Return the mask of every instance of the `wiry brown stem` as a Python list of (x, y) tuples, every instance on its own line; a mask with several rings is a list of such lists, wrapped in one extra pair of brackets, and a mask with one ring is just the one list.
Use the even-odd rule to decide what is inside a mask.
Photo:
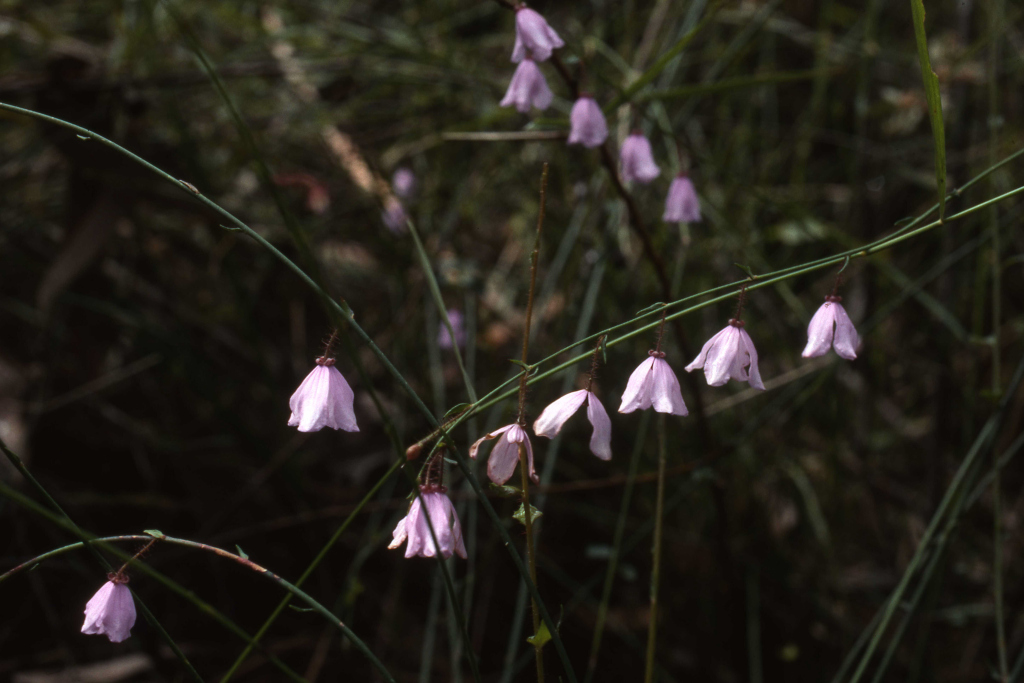
[(539, 210), (534, 246), (531, 256), (530, 277), (530, 282), (524, 327), (522, 354), (522, 363), (524, 367), (519, 384), (519, 400), (517, 421), (521, 426), (525, 426), (525, 403), (528, 375), (527, 367), (531, 324), (536, 286), (537, 266), (542, 231), (545, 214), (546, 191), (548, 176), (548, 165), (545, 161), (541, 176)]

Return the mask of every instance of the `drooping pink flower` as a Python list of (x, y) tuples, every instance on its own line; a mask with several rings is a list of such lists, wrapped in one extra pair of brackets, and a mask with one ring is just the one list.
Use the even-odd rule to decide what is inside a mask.
[(660, 175), (660, 170), (654, 160), (650, 142), (640, 131), (633, 131), (623, 142), (620, 152), (620, 160), (622, 180), (626, 182), (633, 181), (648, 183)]
[(743, 328), (743, 320), (730, 319), (728, 326), (716, 334), (706, 342), (697, 358), (685, 368), (689, 372), (702, 367), (708, 386), (722, 386), (730, 379), (741, 381), (748, 381), (751, 387), (761, 390), (765, 389), (759, 373), (757, 352), (748, 333)]
[(549, 59), (553, 50), (564, 46), (564, 42), (559, 36), (548, 24), (542, 15), (533, 10), (527, 8), (525, 4), (520, 4), (516, 10), (516, 37), (511, 61), (518, 63), (531, 56), (538, 61), (544, 61)]
[(665, 354), (659, 351), (649, 351), (649, 358), (641, 363), (631, 375), (627, 383), (618, 412), (623, 413), (631, 413), (638, 409), (645, 409), (653, 407), (655, 411), (682, 416), (688, 415), (688, 411), (682, 397), (677, 377), (669, 364), (664, 360)]
[(493, 448), (488, 461), (487, 473), (491, 481), (497, 484), (503, 484), (510, 479), (519, 460), (519, 444), (523, 444), (527, 452), (528, 475), (535, 484), (539, 482), (534, 466), (532, 447), (527, 434), (518, 424), (513, 423), (487, 434), (472, 445), (469, 453), (471, 458), (475, 459), (481, 444), (485, 441), (500, 438)]
[(317, 365), (302, 382), (290, 398), (289, 405), (292, 412), (288, 422), (288, 426), (296, 426), (300, 432), (314, 432), (326, 427), (352, 432), (358, 432), (354, 409), (354, 393), (340, 371), (335, 367), (333, 359), (322, 357), (317, 359)]
[[(455, 342), (461, 348), (465, 347), (466, 339), (466, 333), (462, 314), (457, 310), (452, 309), (447, 311), (448, 318), (455, 335)], [(453, 341), (448, 329), (442, 322), (439, 328), (438, 335), (438, 344), (441, 349), (453, 349)]]
[(382, 215), (382, 220), (391, 232), (396, 234), (404, 232), (407, 228), (407, 223), (408, 217), (402, 204), (396, 197), (389, 197)]
[[(393, 540), (387, 548), (395, 549), (408, 540), (405, 557), (433, 557), (438, 553), (438, 548), (431, 533), (431, 525), (437, 539), (441, 555), (446, 559), (451, 557), (453, 553), (466, 560), (467, 555), (460, 523), (455, 508), (446, 493), (447, 489), (442, 486), (422, 486), (420, 495), (412, 501), (407, 516), (400, 520), (393, 532)], [(427, 514), (422, 511), (425, 505)]]
[(607, 413), (599, 399), (589, 390), (584, 389), (569, 393), (549, 404), (534, 423), (534, 431), (539, 436), (554, 438), (568, 419), (587, 401), (587, 416), (593, 427), (593, 431), (590, 442), (590, 448), (593, 454), (603, 460), (611, 460), (611, 423)]
[(573, 106), (570, 115), (570, 133), (568, 139), (568, 144), (581, 144), (586, 147), (591, 148), (600, 146), (608, 136), (608, 130), (605, 118), (600, 108), (591, 96), (582, 93)]
[(84, 611), (85, 619), (81, 630), (82, 634), (105, 634), (111, 642), (119, 643), (130, 637), (130, 631), (136, 620), (136, 612), (133, 597), (122, 576), (111, 574), (108, 581), (99, 589), (87, 603)]
[(533, 59), (527, 58), (520, 62), (511, 80), (506, 93), (500, 103), (501, 107), (515, 106), (517, 110), (527, 114), (532, 106), (540, 110), (548, 108), (552, 103), (553, 95), (543, 74)]
[(686, 174), (681, 173), (671, 183), (666, 200), (663, 221), (668, 222), (697, 222), (701, 220), (700, 203), (693, 184)]
[(400, 167), (394, 173), (392, 179), (392, 188), (394, 192), (399, 198), (408, 199), (415, 192), (416, 186), (416, 177), (412, 170), (407, 167)]
[(824, 355), (831, 346), (840, 357), (849, 360), (856, 359), (856, 351), (860, 344), (860, 340), (853, 324), (841, 303), (841, 296), (829, 296), (811, 319), (808, 329), (808, 342), (801, 356), (807, 358)]

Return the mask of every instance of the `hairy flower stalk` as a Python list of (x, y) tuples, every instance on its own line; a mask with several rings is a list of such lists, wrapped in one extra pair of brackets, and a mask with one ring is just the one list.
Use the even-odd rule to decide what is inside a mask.
[(700, 222), (701, 216), (700, 203), (693, 184), (687, 174), (681, 173), (673, 179), (666, 198), (663, 221), (683, 223)]
[(511, 61), (517, 63), (527, 59), (529, 54), (538, 61), (545, 61), (549, 59), (553, 50), (564, 46), (564, 42), (560, 37), (548, 24), (544, 17), (524, 4), (520, 4), (516, 9), (516, 37)]
[(801, 355), (805, 358), (821, 356), (828, 352), (830, 346), (842, 358), (853, 361), (856, 357), (856, 351), (860, 344), (860, 339), (853, 324), (841, 303), (842, 297), (831, 295), (826, 297), (825, 301), (812, 318), (808, 327), (808, 342)]
[(660, 170), (654, 160), (650, 142), (640, 131), (633, 131), (623, 142), (620, 152), (620, 162), (622, 179), (626, 182), (635, 181), (646, 184), (652, 181), (660, 175)]
[(593, 98), (588, 94), (582, 92), (574, 104), (570, 113), (570, 133), (568, 139), (568, 144), (580, 144), (588, 148), (594, 148), (602, 145), (608, 136), (608, 129), (606, 120), (602, 111)]
[(81, 630), (82, 634), (105, 634), (111, 642), (120, 643), (130, 637), (130, 631), (136, 620), (136, 611), (132, 595), (126, 584), (129, 579), (121, 572), (109, 574), (108, 580), (93, 596), (87, 603), (85, 609), (85, 619)]
[(335, 366), (335, 360), (327, 355), (335, 337), (333, 334), (324, 355), (316, 359), (317, 366), (310, 372), (290, 398), (289, 405), (292, 412), (288, 422), (288, 426), (296, 426), (300, 432), (314, 432), (326, 427), (352, 432), (358, 432), (354, 409), (354, 393), (341, 373)]
[(528, 57), (520, 62), (509, 84), (506, 94), (499, 104), (503, 107), (514, 106), (522, 113), (529, 113), (531, 106), (540, 110), (545, 110), (552, 104), (553, 94), (549, 87), (543, 74), (533, 59)]

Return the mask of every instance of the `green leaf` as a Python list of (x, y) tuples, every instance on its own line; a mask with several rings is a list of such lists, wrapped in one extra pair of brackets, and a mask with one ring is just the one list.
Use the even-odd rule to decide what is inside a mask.
[(517, 365), (521, 367), (528, 372), (532, 370), (532, 366), (526, 363), (521, 360), (515, 359), (510, 359), (510, 362)]
[(293, 610), (297, 612), (304, 612), (302, 613), (314, 612), (315, 610), (311, 608), (307, 608), (289, 604), (288, 607)]
[(938, 79), (930, 64), (925, 26), (925, 11), (923, 0), (910, 0), (918, 55), (928, 107), (929, 115), (934, 141), (937, 190), (939, 198), (939, 212), (940, 220), (944, 219), (946, 188), (946, 160), (943, 117)]
[(249, 559), (249, 557), (241, 548), (238, 544), (235, 545), (236, 549), (238, 553), (238, 555), (244, 559)]
[[(525, 509), (522, 503), (513, 516), (514, 520), (515, 519), (525, 526)], [(531, 522), (536, 520), (543, 516), (543, 513), (532, 505), (530, 506), (531, 514)]]
[(446, 420), (450, 417), (457, 414), (465, 409), (471, 405), (467, 403), (459, 403), (454, 406), (446, 412), (443, 419)]
[(522, 490), (514, 486), (494, 484), (492, 481), (489, 485), (490, 491), (499, 497), (506, 498), (520, 498), (522, 494)]
[(159, 539), (165, 538), (165, 534), (159, 530), (153, 529), (148, 529), (143, 532), (146, 534)]
[(753, 272), (751, 267), (743, 264), (738, 263), (734, 263), (734, 265), (742, 270), (747, 274), (750, 279), (756, 279), (757, 277)]
[(538, 632), (533, 636), (527, 637), (526, 641), (536, 648), (542, 648), (545, 644), (551, 640), (551, 634), (545, 622), (541, 622)]

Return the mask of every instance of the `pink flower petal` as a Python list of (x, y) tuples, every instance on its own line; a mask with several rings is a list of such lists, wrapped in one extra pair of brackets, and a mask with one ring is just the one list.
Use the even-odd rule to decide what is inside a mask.
[(511, 62), (519, 62), (531, 55), (536, 61), (545, 61), (550, 57), (553, 49), (563, 47), (564, 43), (560, 37), (548, 24), (542, 15), (531, 9), (524, 7), (519, 7), (516, 13), (516, 37)]
[(354, 393), (338, 369), (332, 365), (318, 365), (307, 376), (290, 398), (289, 405), (292, 412), (288, 422), (288, 426), (296, 426), (300, 432), (314, 432), (326, 427), (353, 432), (359, 432), (354, 412)]
[(707, 341), (698, 357), (685, 368), (689, 372), (702, 367), (708, 386), (722, 386), (731, 379), (749, 382), (752, 387), (764, 390), (764, 386), (759, 373), (757, 352), (749, 335), (741, 326), (730, 324)]
[(836, 301), (833, 305), (835, 310), (834, 315), (836, 325), (833, 346), (836, 353), (841, 357), (848, 360), (856, 360), (856, 351), (860, 345), (860, 339), (853, 324), (843, 306)]
[(85, 619), (81, 631), (85, 634), (105, 634), (111, 642), (120, 643), (130, 637), (130, 629), (134, 626), (136, 619), (136, 611), (131, 593), (126, 584), (107, 581), (87, 603), (85, 609)]
[(758, 355), (751, 338), (744, 328), (740, 330), (744, 347), (749, 357), (749, 385), (754, 388), (764, 391), (765, 387), (760, 376), (758, 364)]
[(486, 440), (492, 440), (503, 434), (514, 426), (514, 424), (510, 424), (505, 426), (485, 435), (472, 444), (469, 454), (472, 459), (476, 459), (480, 445)]
[(570, 114), (570, 132), (567, 142), (571, 144), (581, 144), (586, 147), (591, 148), (598, 147), (604, 142), (608, 135), (607, 123), (602, 111), (593, 98), (585, 95), (579, 97), (574, 104)]
[(506, 94), (499, 104), (503, 107), (515, 106), (517, 110), (523, 113), (528, 113), (531, 107), (543, 110), (551, 106), (553, 95), (543, 74), (532, 59), (524, 59), (517, 68), (509, 84)]
[(651, 403), (655, 411), (682, 416), (687, 416), (688, 412), (680, 392), (680, 386), (674, 372), (666, 361), (656, 357), (651, 372), (653, 379), (651, 391), (652, 396)]
[(666, 199), (663, 221), (668, 222), (697, 222), (701, 220), (700, 202), (692, 182), (684, 173), (675, 178), (671, 184)]
[(592, 392), (585, 392), (588, 404), (587, 416), (593, 427), (593, 431), (590, 441), (590, 448), (593, 454), (603, 460), (610, 460), (612, 456), (610, 441), (612, 429), (611, 421), (602, 403)]
[(640, 409), (645, 409), (651, 406), (648, 388), (652, 381), (650, 377), (655, 360), (654, 356), (650, 356), (638, 366), (631, 375), (627, 383), (618, 412), (623, 413), (630, 413)]
[(554, 401), (545, 408), (534, 424), (534, 432), (539, 436), (554, 438), (568, 419), (574, 414), (587, 399), (588, 391), (580, 390), (565, 395)]
[(621, 174), (623, 182), (636, 181), (643, 183), (649, 183), (660, 175), (660, 170), (654, 160), (650, 143), (646, 137), (639, 133), (633, 133), (624, 139), (620, 153)]
[(815, 313), (808, 326), (808, 342), (802, 353), (802, 357), (806, 358), (822, 356), (828, 351), (832, 344), (835, 319), (835, 308), (827, 301)]

